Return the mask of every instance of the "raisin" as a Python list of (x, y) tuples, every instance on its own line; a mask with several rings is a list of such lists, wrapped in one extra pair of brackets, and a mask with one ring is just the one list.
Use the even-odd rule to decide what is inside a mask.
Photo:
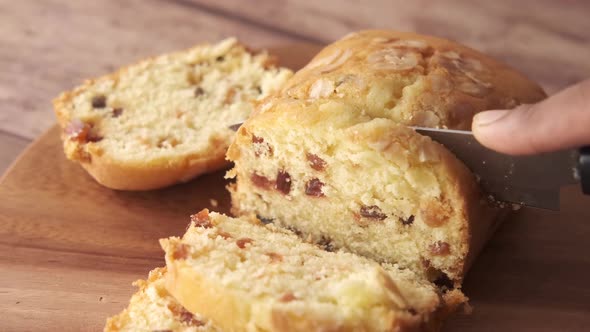
[(440, 288), (444, 290), (450, 290), (454, 289), (454, 284), (446, 274), (440, 271), (440, 275), (434, 280), (434, 284)]
[(450, 209), (449, 205), (445, 205), (438, 201), (433, 200), (424, 204), (420, 211), (421, 215), (421, 220), (427, 225), (434, 228), (442, 226), (447, 222), (450, 214), (449, 208)]
[(90, 142), (94, 143), (99, 142), (103, 140), (103, 137), (96, 134), (92, 134), (92, 133), (87, 137), (86, 142)]
[(383, 220), (387, 218), (387, 215), (383, 213), (381, 209), (377, 206), (376, 205), (368, 206), (363, 206), (365, 205), (361, 206), (360, 211), (361, 216), (368, 218), (380, 220)]
[(277, 175), (276, 180), (275, 188), (279, 191), (286, 195), (290, 193), (291, 187), (291, 182), (292, 184), (291, 178), (289, 174), (283, 170), (279, 170)]
[(299, 237), (303, 237), (303, 233), (298, 229), (294, 227), (290, 226), (285, 226), (286, 229), (292, 232)]
[(256, 215), (257, 219), (259, 219), (262, 223), (266, 225), (267, 224), (273, 223), (274, 221), (274, 219), (272, 218), (266, 218), (259, 215)]
[(262, 137), (260, 137), (253, 135), (252, 138), (252, 142), (254, 145), (254, 153), (256, 157), (258, 157), (262, 155), (267, 155), (272, 156), (273, 154), (273, 150), (271, 146), (267, 143), (266, 143)]
[(196, 88), (195, 88), (194, 92), (194, 96), (197, 97), (204, 95), (205, 92), (203, 88), (202, 87), (198, 87)]
[(272, 181), (264, 176), (260, 175), (254, 172), (251, 176), (251, 180), (254, 185), (260, 188), (265, 189), (267, 190), (271, 188), (273, 184)]
[(325, 168), (327, 164), (323, 159), (316, 155), (315, 154), (307, 153), (306, 156), (308, 161), (311, 168), (318, 171), (323, 171)]
[(184, 244), (180, 244), (180, 245), (176, 247), (172, 255), (173, 258), (177, 260), (186, 259), (189, 255), (190, 250), (188, 245)]
[(119, 117), (123, 112), (123, 108), (114, 108), (112, 112), (112, 117), (115, 118)]
[(269, 252), (265, 254), (270, 257), (271, 263), (275, 263), (282, 262), (283, 260), (283, 256), (277, 253), (273, 252)]
[(400, 217), (399, 219), (403, 225), (409, 225), (413, 224), (415, 217), (414, 215), (411, 215), (406, 219)]
[(415, 315), (417, 314), (417, 310), (413, 308), (409, 308), (408, 311), (411, 315)]
[(93, 143), (100, 142), (104, 138), (96, 133), (91, 133), (92, 125), (84, 122), (78, 119), (73, 119), (64, 130), (67, 137), (71, 140), (76, 141), (82, 143)]
[(336, 249), (334, 245), (333, 246), (332, 241), (330, 238), (323, 235), (322, 235), (320, 239), (317, 243), (321, 248), (329, 252), (334, 252)]
[(262, 90), (261, 86), (256, 86), (256, 91), (257, 89), (258, 94), (262, 94)]
[(238, 124), (234, 124), (228, 127), (230, 129), (233, 131), (237, 131), (241, 126), (244, 123), (236, 123)]
[(96, 95), (98, 96), (94, 96), (91, 101), (91, 104), (93, 108), (105, 108), (106, 106), (106, 97), (103, 95)]
[(246, 245), (246, 244), (254, 242), (253, 241), (253, 239), (249, 238), (241, 238), (237, 240), (236, 239), (236, 244), (240, 249), (244, 249)]
[(177, 315), (180, 320), (181, 321), (186, 324), (190, 326), (201, 326), (206, 325), (202, 321), (196, 318), (192, 313), (187, 310), (183, 308)]
[(295, 300), (296, 298), (292, 292), (288, 292), (284, 294), (283, 295), (279, 300), (281, 302), (290, 302)]
[(216, 56), (216, 61), (219, 62), (221, 62), (225, 60), (225, 57), (223, 56), (218, 56), (217, 58)]
[(437, 241), (429, 246), (429, 248), (430, 252), (434, 255), (445, 256), (449, 254), (450, 252), (450, 245), (446, 242), (441, 241)]
[(213, 226), (210, 221), (209, 214), (209, 210), (205, 209), (195, 214), (194, 214), (190, 216), (191, 220), (197, 227), (210, 228)]
[(78, 119), (74, 119), (65, 127), (64, 131), (66, 135), (69, 139), (81, 142), (86, 142), (88, 134), (89, 134), (91, 127), (90, 125)]
[(306, 185), (305, 191), (306, 195), (317, 197), (323, 197), (325, 196), (323, 192), (322, 193), (322, 188), (325, 184), (319, 180), (320, 179), (314, 178), (307, 182)]

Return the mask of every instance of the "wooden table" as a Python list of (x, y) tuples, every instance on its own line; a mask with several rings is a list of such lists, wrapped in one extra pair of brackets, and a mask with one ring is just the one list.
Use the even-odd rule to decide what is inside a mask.
[[(325, 44), (351, 31), (366, 28), (389, 28), (431, 34), (453, 39), (488, 53), (516, 67), (541, 84), (550, 93), (590, 76), (590, 2), (582, 0), (555, 1), (551, 0), (495, 1), (452, 0), (448, 1), (410, 1), (396, 0), (368, 1), (254, 0), (246, 3), (242, 0), (163, 0), (93, 1), (37, 0), (18, 1), (0, 0), (0, 175), (28, 144), (55, 123), (50, 102), (59, 92), (77, 85), (85, 78), (100, 75), (144, 57), (187, 47), (205, 40), (216, 40), (233, 35), (256, 47), (301, 42), (316, 44)], [(500, 293), (494, 293), (494, 281), (486, 279), (482, 268), (476, 265), (470, 280), (487, 283), (492, 289), (471, 295), (492, 299), (481, 306), (491, 315), (507, 299), (521, 303), (534, 319), (550, 313), (556, 320), (546, 326), (548, 331), (563, 328), (580, 331), (590, 327), (590, 302), (587, 282), (567, 285), (552, 284), (547, 275), (555, 275), (554, 268), (565, 269), (561, 274), (576, 273), (580, 268), (588, 278), (588, 259), (585, 266), (570, 266), (577, 271), (568, 271), (568, 256), (559, 261), (560, 248), (556, 247), (556, 252), (550, 254), (557, 266), (545, 265), (550, 271), (539, 270), (530, 278), (543, 278), (545, 287), (553, 288), (552, 297), (533, 300), (535, 289), (527, 289), (531, 296), (524, 299), (512, 299), (506, 288), (499, 287)], [(2, 237), (0, 245), (15, 252), (14, 261), (22, 255), (35, 255), (35, 249), (21, 247)], [(581, 240), (590, 235), (587, 227), (577, 232), (567, 225), (573, 240)], [(509, 237), (517, 225), (503, 227), (497, 238)], [(135, 267), (131, 266), (126, 276), (146, 273), (141, 263)], [(450, 326), (469, 326), (469, 320), (459, 319)], [(505, 264), (488, 259), (485, 252), (482, 260), (506, 268)], [(0, 282), (0, 303), (7, 291)], [(7, 255), (3, 255), (3, 266), (10, 266)], [(568, 324), (573, 321), (588, 323), (583, 326)], [(79, 285), (71, 285), (76, 289), (83, 293), (85, 288)], [(38, 281), (33, 275), (27, 282), (34, 283)], [(505, 319), (517, 320), (516, 313)], [(66, 259), (64, 252), (57, 259)], [(43, 271), (46, 262), (38, 268)], [(525, 250), (525, 245), (515, 250)], [(565, 293), (559, 291), (564, 286)]]

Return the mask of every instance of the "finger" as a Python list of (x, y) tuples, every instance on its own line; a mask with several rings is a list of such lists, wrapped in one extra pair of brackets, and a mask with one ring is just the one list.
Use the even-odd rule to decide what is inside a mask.
[(475, 137), (484, 145), (494, 150), (509, 154), (534, 154), (581, 146), (590, 144), (590, 79), (568, 88), (536, 104), (530, 105), (523, 105), (513, 110), (496, 110), (481, 112), (474, 117), (472, 128)]

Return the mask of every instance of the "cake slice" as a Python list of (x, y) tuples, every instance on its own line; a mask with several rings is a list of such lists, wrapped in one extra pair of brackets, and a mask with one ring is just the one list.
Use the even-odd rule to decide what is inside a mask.
[(292, 229), (315, 243), (333, 248), (340, 248), (382, 262), (394, 263), (411, 270), (446, 289), (460, 286), (465, 273), (510, 206), (495, 203), (480, 190), (476, 176), (443, 146), (415, 132), (410, 126), (469, 129), (474, 113), (491, 107), (510, 108), (521, 102), (535, 102), (545, 97), (542, 90), (517, 72), (478, 52), (446, 40), (413, 34), (384, 31), (366, 31), (355, 34), (329, 45), (286, 83), (282, 92), (264, 101), (239, 130), (227, 156), (236, 166), (227, 175), (238, 180), (231, 186), (233, 213), (238, 214), (254, 214), (279, 226)]
[(219, 330), (213, 326), (211, 322), (200, 315), (189, 312), (181, 305), (169, 294), (164, 285), (165, 281), (166, 268), (156, 268), (149, 273), (148, 280), (138, 280), (133, 284), (140, 289), (132, 297), (128, 307), (120, 313), (108, 319), (104, 331), (106, 332), (145, 331), (153, 332), (158, 331), (181, 332), (214, 332)]
[(393, 265), (381, 265), (363, 257), (343, 252), (330, 252), (304, 242), (290, 231), (261, 223), (258, 219), (245, 217), (237, 219), (204, 210), (191, 217), (192, 222), (182, 238), (172, 237), (160, 241), (166, 253), (166, 288), (188, 311), (201, 313), (221, 329), (227, 331), (398, 331), (437, 330), (441, 317), (448, 313), (449, 308), (465, 300), (459, 292), (445, 294), (442, 298), (433, 286), (410, 271), (401, 269)]
[(290, 70), (277, 67), (275, 59), (264, 52), (252, 52), (232, 38), (215, 44), (205, 44), (180, 52), (159, 56), (122, 69), (110, 75), (89, 81), (71, 91), (63, 93), (54, 100), (54, 108), (63, 131), (62, 136), (65, 154), (70, 159), (78, 162), (100, 183), (110, 188), (125, 190), (144, 190), (158, 188), (189, 180), (200, 174), (218, 169), (227, 165), (224, 157), (234, 133), (230, 126), (245, 120), (253, 109), (252, 102), (272, 94), (292, 74)]

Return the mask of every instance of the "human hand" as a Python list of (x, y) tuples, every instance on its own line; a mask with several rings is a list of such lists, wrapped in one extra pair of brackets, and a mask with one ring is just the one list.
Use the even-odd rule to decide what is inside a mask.
[(536, 104), (522, 105), (513, 110), (494, 110), (482, 112), (475, 115), (472, 126), (472, 130), (477, 140), (487, 147), (502, 153), (517, 155), (535, 154), (586, 145), (590, 145), (590, 79), (589, 79), (570, 87)]

